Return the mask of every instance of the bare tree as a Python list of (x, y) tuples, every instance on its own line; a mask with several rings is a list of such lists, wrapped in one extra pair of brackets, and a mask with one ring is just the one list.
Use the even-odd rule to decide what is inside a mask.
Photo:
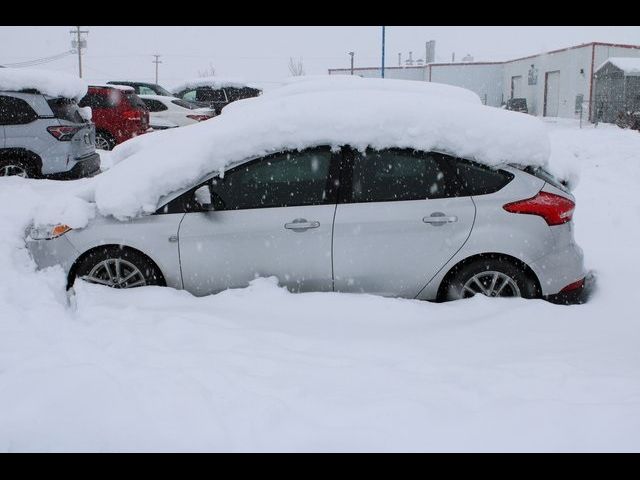
[(215, 70), (214, 64), (210, 62), (208, 67), (203, 70), (199, 70), (198, 72), (198, 76), (202, 78), (202, 77), (206, 77), (215, 76), (216, 68)]
[(292, 76), (304, 76), (305, 74), (302, 56), (298, 59), (297, 60), (292, 57), (290, 57), (288, 68)]

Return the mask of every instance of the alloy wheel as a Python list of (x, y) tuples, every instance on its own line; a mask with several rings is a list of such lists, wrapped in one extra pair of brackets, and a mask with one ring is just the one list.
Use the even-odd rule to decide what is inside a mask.
[(110, 150), (111, 146), (109, 140), (101, 135), (96, 135), (95, 140), (95, 147), (96, 149), (105, 150)]
[(468, 298), (477, 294), (481, 294), (490, 297), (521, 297), (520, 289), (514, 279), (503, 273), (495, 271), (485, 271), (472, 276), (464, 285), (462, 291), (462, 298)]
[(132, 288), (147, 285), (147, 281), (141, 271), (135, 265), (128, 261), (120, 258), (110, 258), (100, 262), (92, 268), (88, 275), (83, 278), (86, 282), (103, 285), (119, 289)]
[(9, 165), (3, 165), (0, 169), (0, 176), (17, 176), (23, 178), (29, 178), (26, 170), (22, 165), (7, 164)]

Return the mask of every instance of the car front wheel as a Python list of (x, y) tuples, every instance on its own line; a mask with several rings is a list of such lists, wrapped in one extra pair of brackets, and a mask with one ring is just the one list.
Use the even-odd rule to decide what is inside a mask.
[(119, 289), (131, 288), (154, 285), (164, 285), (164, 279), (158, 268), (149, 258), (138, 252), (130, 249), (115, 247), (108, 247), (92, 251), (81, 260), (76, 269), (74, 278), (79, 278), (93, 284), (97, 284)]

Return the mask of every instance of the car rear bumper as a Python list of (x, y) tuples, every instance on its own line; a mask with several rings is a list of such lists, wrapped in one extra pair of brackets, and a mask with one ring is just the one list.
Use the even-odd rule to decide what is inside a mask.
[(97, 152), (77, 161), (77, 163), (68, 171), (45, 175), (45, 178), (57, 180), (65, 180), (76, 179), (94, 176), (100, 172), (100, 157)]
[(557, 294), (545, 296), (544, 299), (552, 303), (564, 305), (573, 305), (586, 303), (594, 292), (596, 284), (596, 275), (591, 271), (585, 276), (583, 286), (567, 291), (562, 291)]
[(566, 286), (586, 277), (587, 271), (584, 266), (584, 258), (582, 249), (576, 244), (572, 242), (560, 248), (553, 251), (529, 265), (538, 278), (541, 289), (541, 293), (543, 297), (559, 294)]

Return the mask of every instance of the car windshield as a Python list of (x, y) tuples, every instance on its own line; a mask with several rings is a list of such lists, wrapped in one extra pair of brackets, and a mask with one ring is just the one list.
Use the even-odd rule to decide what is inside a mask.
[(142, 101), (143, 100), (134, 93), (126, 92), (125, 91), (125, 95), (129, 103), (132, 107), (139, 108), (146, 110), (147, 108), (146, 104)]
[(154, 89), (157, 95), (166, 96), (171, 96), (169, 97), (175, 96), (167, 90), (162, 87), (158, 85), (154, 85)]

